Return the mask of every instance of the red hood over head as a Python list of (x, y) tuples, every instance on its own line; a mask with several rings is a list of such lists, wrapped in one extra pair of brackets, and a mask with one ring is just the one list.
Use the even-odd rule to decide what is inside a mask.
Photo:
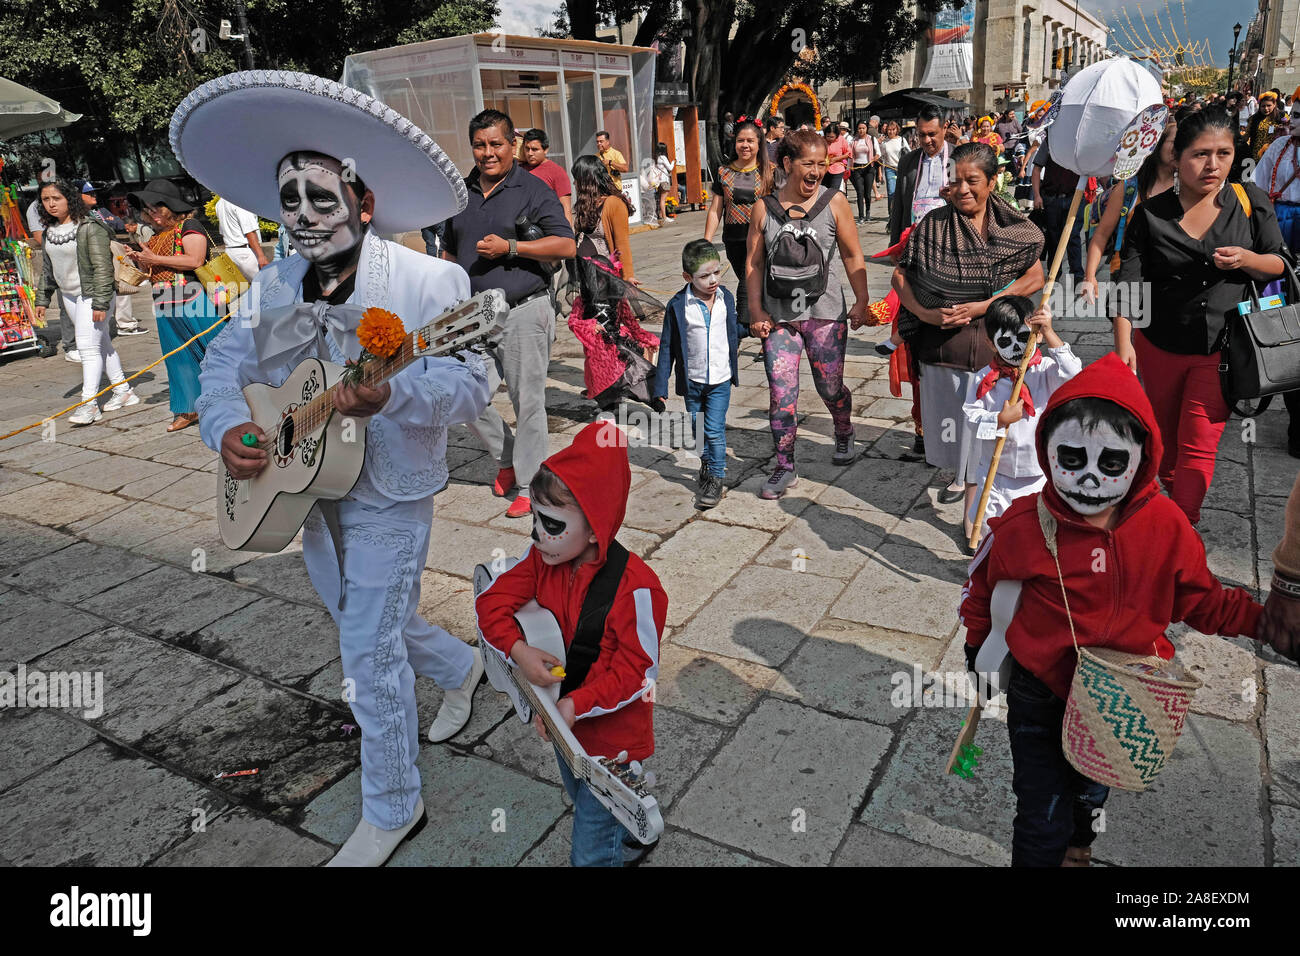
[[(1137, 377), (1115, 353), (1111, 352), (1089, 366), (1054, 392), (1043, 413), (1043, 422), (1055, 408), (1066, 402), (1083, 397), (1101, 398), (1116, 403), (1137, 417), (1147, 432), (1142, 461), (1128, 495), (1120, 505), (1121, 521), (1159, 491), (1156, 481), (1163, 446), (1153, 409)], [(1058, 494), (1051, 480), (1051, 468), (1046, 441), (1046, 431), (1040, 427), (1036, 433), (1036, 445), (1040, 465), (1048, 480), (1041, 494), (1055, 515), (1079, 521), (1083, 520)]]
[(613, 421), (602, 420), (588, 425), (578, 433), (569, 447), (553, 455), (544, 462), (571, 491), (598, 539), (599, 549), (598, 563), (603, 563), (610, 542), (615, 538), (624, 518), (630, 485), (630, 468), (627, 449), (627, 434)]

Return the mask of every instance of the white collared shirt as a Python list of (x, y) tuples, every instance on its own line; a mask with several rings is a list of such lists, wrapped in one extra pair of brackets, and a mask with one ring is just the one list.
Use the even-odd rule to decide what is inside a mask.
[(1297, 153), (1300, 148), (1300, 141), (1289, 136), (1284, 136), (1274, 141), (1264, 153), (1254, 171), (1254, 183), (1269, 194), (1271, 186), (1282, 191), (1275, 201), (1291, 203), (1300, 203), (1300, 176), (1297, 176)]
[(933, 158), (922, 152), (918, 167), (912, 205), (912, 223), (917, 222), (930, 211), (944, 205), (946, 201), (940, 196), (940, 191), (947, 183), (947, 162), (949, 154), (949, 144), (945, 141), (942, 151)]
[(719, 384), (731, 380), (730, 348), (727, 331), (727, 307), (720, 289), (715, 293), (711, 311), (694, 293), (689, 284), (686, 291), (685, 312), (686, 334), (685, 350), (688, 380), (708, 385)]

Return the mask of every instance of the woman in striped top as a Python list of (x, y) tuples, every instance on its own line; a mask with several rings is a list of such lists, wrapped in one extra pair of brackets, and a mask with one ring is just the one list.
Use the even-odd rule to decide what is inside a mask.
[(736, 300), (738, 318), (742, 326), (748, 324), (748, 306), (745, 280), (749, 223), (754, 205), (760, 197), (773, 191), (773, 167), (762, 144), (762, 131), (753, 121), (743, 121), (737, 125), (735, 142), (736, 160), (718, 169), (714, 195), (707, 214), (704, 239), (713, 242), (720, 220), (722, 224), (722, 239), (727, 258), (736, 277), (737, 285)]

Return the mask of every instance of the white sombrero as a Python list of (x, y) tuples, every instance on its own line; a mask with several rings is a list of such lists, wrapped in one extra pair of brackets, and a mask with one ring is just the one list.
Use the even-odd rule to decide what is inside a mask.
[(298, 72), (253, 70), (229, 74), (207, 82), (190, 93), (175, 110), (170, 123), (170, 146), (193, 178), (232, 203), (268, 219), (279, 220), (280, 210), (276, 166), (285, 155), (295, 151), (318, 151), (350, 165), (376, 198), (373, 224), (380, 233), (395, 233), (415, 230), (444, 221), (466, 208), (467, 191), (455, 164), (422, 129), (375, 98), (322, 77)]

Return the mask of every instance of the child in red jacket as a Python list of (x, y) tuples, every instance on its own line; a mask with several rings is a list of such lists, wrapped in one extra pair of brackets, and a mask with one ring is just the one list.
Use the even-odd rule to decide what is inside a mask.
[[(550, 672), (560, 661), (526, 643), (513, 614), (533, 598), (556, 617), (567, 649), (572, 646), (587, 592), (596, 574), (609, 562), (626, 561), (607, 615), (596, 658), (575, 689), (565, 689), (556, 706), (588, 754), (611, 757), (626, 751), (628, 761), (642, 761), (654, 752), (652, 708), (661, 637), (666, 618), (667, 597), (655, 573), (637, 555), (628, 553), (614, 539), (624, 517), (630, 481), (626, 434), (614, 422), (600, 421), (583, 428), (568, 448), (546, 459), (532, 483), (533, 543), (514, 567), (497, 577), (475, 602), (480, 630), (490, 646), (483, 651), (511, 658), (531, 683), (544, 687), (566, 680)], [(574, 803), (571, 863), (575, 866), (622, 866), (625, 847), (638, 844), (583, 784), (576, 782), (563, 760), (558, 760), (563, 783)], [(571, 656), (569, 670), (579, 666)]]
[[(1096, 817), (1109, 789), (1086, 778), (1067, 762), (1060, 743), (1065, 704), (1077, 661), (1060, 580), (1064, 583), (1078, 644), (1172, 658), (1173, 647), (1163, 632), (1171, 621), (1185, 621), (1201, 633), (1254, 636), (1261, 607), (1242, 588), (1225, 588), (1207, 569), (1204, 544), (1179, 507), (1159, 493), (1155, 479), (1163, 448), (1152, 408), (1136, 377), (1113, 352), (1058, 388), (1049, 401), (1036, 434), (1038, 460), (1050, 480), (1041, 491), (1015, 500), (1003, 516), (990, 521), (990, 530), (973, 560), (961, 608), (968, 664), (991, 632), (990, 597), (999, 581), (1020, 581), (1019, 605), (1004, 635), (1014, 664), (1009, 683), (1007, 721), (1014, 767), (1013, 787), (1017, 800), (1012, 849), (1012, 866), (1088, 865)], [(1056, 520), (1061, 577), (1047, 548), (1038, 513), (1039, 497)]]

